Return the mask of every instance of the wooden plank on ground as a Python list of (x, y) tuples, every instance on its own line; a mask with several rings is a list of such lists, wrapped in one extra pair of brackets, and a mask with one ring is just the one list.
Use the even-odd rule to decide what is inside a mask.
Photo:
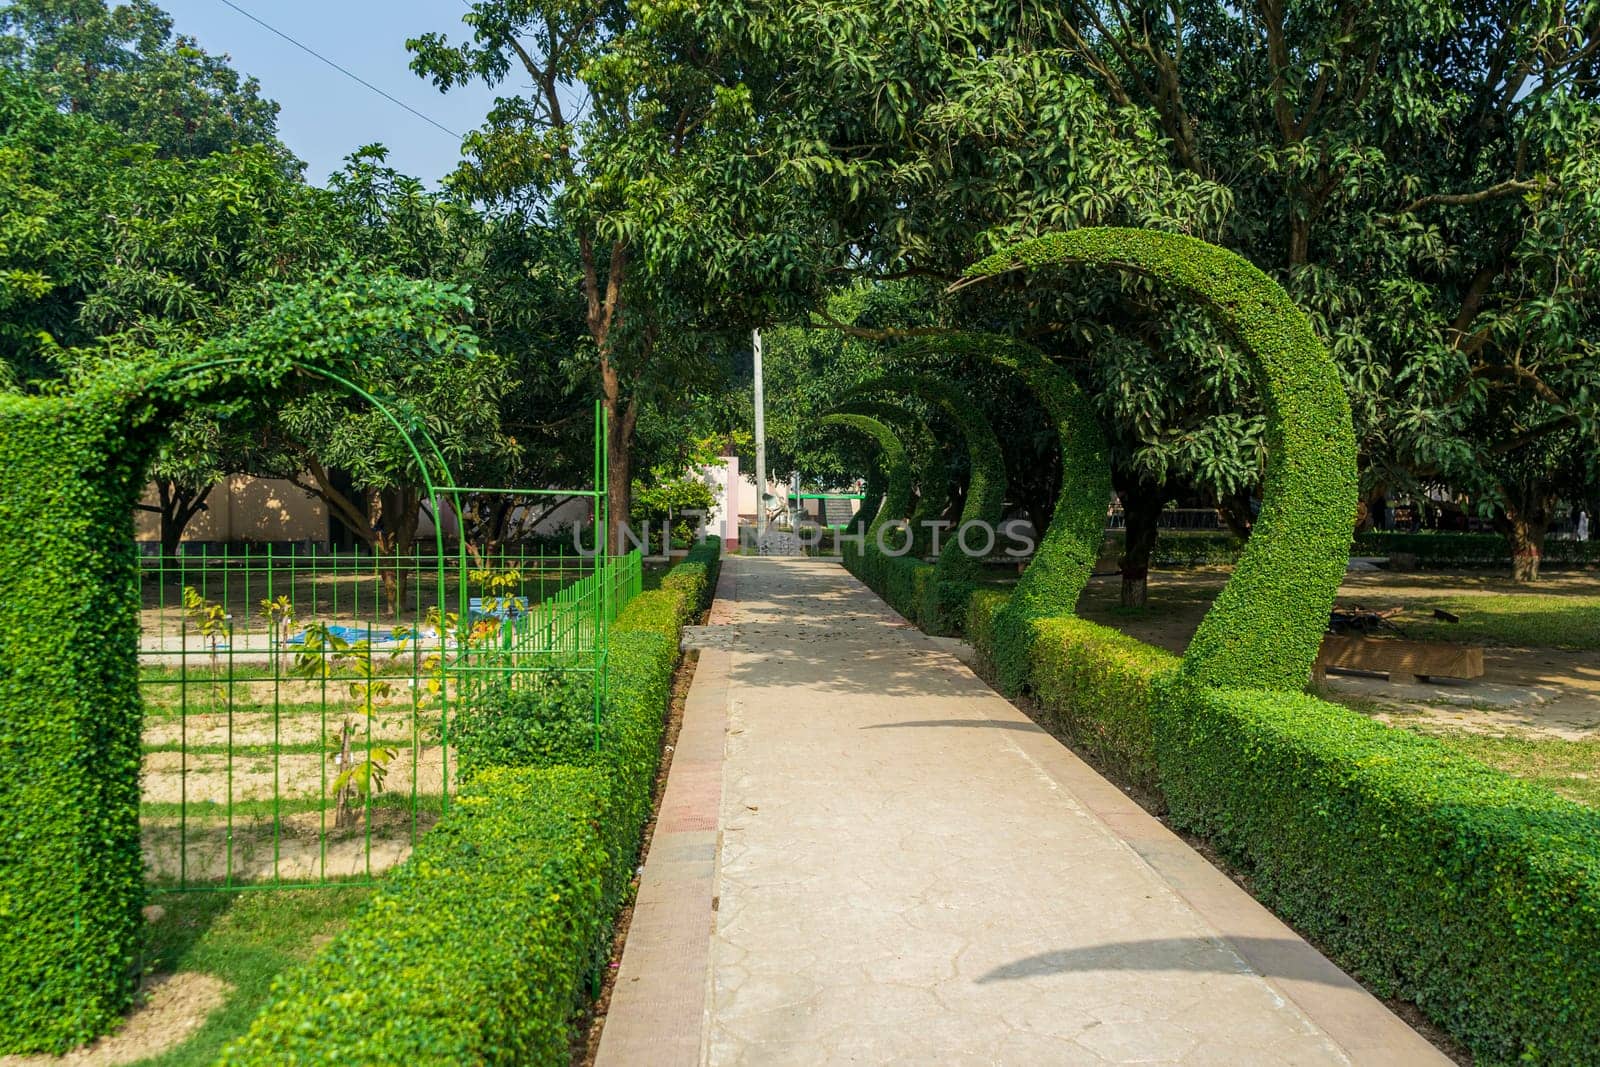
[(1320, 680), (1328, 669), (1356, 670), (1387, 675), (1391, 682), (1413, 682), (1420, 678), (1476, 679), (1484, 674), (1483, 651), (1481, 647), (1393, 638), (1381, 638), (1328, 634), (1324, 638), (1314, 669), (1314, 675)]

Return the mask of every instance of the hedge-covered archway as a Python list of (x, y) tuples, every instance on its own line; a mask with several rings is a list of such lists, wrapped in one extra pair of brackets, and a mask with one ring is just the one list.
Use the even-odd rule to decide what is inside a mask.
[(1070, 376), (1040, 350), (1009, 337), (974, 333), (957, 333), (909, 343), (898, 350), (904, 353), (982, 358), (1015, 372), (1027, 382), (1056, 427), (1062, 453), (1061, 485), (1049, 527), (1039, 538), (1032, 561), (1019, 579), (1006, 605), (995, 618), (995, 671), (1001, 688), (1014, 693), (1025, 683), (1028, 650), (1035, 620), (1072, 614), (1103, 542), (1106, 510), (1111, 496), (1109, 449), (1090, 402)]
[(1192, 237), (1137, 229), (1096, 228), (1057, 233), (1028, 241), (975, 263), (962, 285), (1015, 270), (1077, 264), (1125, 269), (1144, 275), (1204, 309), (1248, 356), (1266, 410), (1268, 450), (1261, 515), (1232, 579), (1207, 613), (1184, 658), (1185, 674), (1210, 685), (1299, 690), (1306, 684), (1348, 556), (1357, 501), (1356, 450), (1349, 405), (1335, 364), (1284, 290), (1241, 256)]
[[(940, 548), (932, 581), (928, 583), (920, 614), (922, 626), (937, 634), (960, 632), (967, 600), (981, 572), (980, 564), (963, 550), (958, 539), (959, 531), (973, 524), (995, 529), (1002, 519), (1007, 483), (1000, 443), (983, 411), (949, 381), (925, 376), (900, 374), (881, 376), (857, 388), (863, 394), (882, 392), (918, 395), (940, 407), (961, 432), (968, 456), (969, 478), (962, 511), (955, 529), (949, 532)], [(921, 342), (906, 346), (915, 357), (917, 348), (933, 348), (935, 343)]]
[(323, 279), (294, 291), (253, 325), (182, 358), (111, 365), (72, 393), (0, 396), (0, 586), (0, 920), (7, 929), (0, 948), (0, 1051), (61, 1051), (106, 1032), (129, 1006), (135, 985), (144, 887), (139, 826), (142, 711), (137, 660), (140, 602), (132, 514), (167, 423), (197, 404), (226, 413), (273, 402), (300, 375), (352, 373), (371, 350), (402, 348), (414, 359), (452, 347), (472, 351), (476, 340), (457, 323), (468, 306), (464, 293), (385, 276)]
[[(915, 496), (907, 521), (911, 530), (912, 545), (908, 555), (919, 560), (929, 553), (933, 530), (926, 524), (943, 514), (949, 503), (950, 473), (940, 442), (925, 419), (917, 411), (881, 399), (865, 397), (863, 390), (855, 389), (851, 397), (834, 409), (841, 413), (863, 414), (879, 420), (897, 431), (911, 463)], [(909, 447), (914, 437), (916, 448)]]
[(823, 416), (819, 421), (823, 426), (840, 426), (855, 430), (869, 437), (878, 447), (880, 453), (878, 466), (884, 481), (884, 493), (882, 503), (864, 529), (867, 544), (874, 544), (879, 530), (887, 523), (905, 519), (910, 506), (912, 491), (912, 476), (909, 457), (896, 432), (883, 421), (863, 414), (835, 412)]

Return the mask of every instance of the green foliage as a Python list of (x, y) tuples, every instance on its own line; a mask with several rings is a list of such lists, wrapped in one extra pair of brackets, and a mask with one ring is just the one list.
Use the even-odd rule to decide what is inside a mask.
[(965, 611), (965, 636), (976, 652), (980, 662), (992, 671), (999, 655), (996, 620), (1005, 606), (1010, 594), (1001, 590), (979, 587), (970, 594)]
[(0, 519), (11, 533), (0, 542), (0, 920), (8, 931), (0, 946), (0, 1050), (61, 1052), (108, 1030), (131, 1001), (144, 890), (138, 822), (141, 714), (138, 689), (138, 587), (131, 515), (150, 449), (125, 440), (125, 413), (114, 405), (0, 396)]
[(604, 884), (610, 857), (605, 823), (595, 815), (609, 811), (615, 795), (607, 775), (597, 769), (553, 767), (485, 769), (459, 796), (448, 815), (423, 836), (410, 860), (392, 872), (366, 907), (312, 962), (275, 980), (271, 1001), (246, 1035), (226, 1048), (218, 1064), (461, 1064), (566, 1063), (570, 1018), (584, 995), (583, 980), (608, 922)]
[[(1495, 535), (1470, 533), (1369, 531), (1356, 534), (1352, 551), (1356, 555), (1379, 556), (1401, 553), (1415, 555), (1418, 567), (1442, 569), (1451, 569), (1507, 566), (1511, 561), (1510, 550), (1505, 540)], [(1545, 564), (1571, 565), (1591, 565), (1600, 563), (1600, 541), (1550, 540), (1543, 544), (1542, 559)]]
[(517, 687), (496, 686), (466, 702), (456, 713), (449, 735), (456, 748), (458, 771), (462, 781), (469, 781), (482, 769), (497, 766), (550, 766), (560, 764), (585, 765), (585, 754), (597, 747), (592, 687), (585, 675), (556, 668), (549, 671), (520, 676)]
[(421, 842), (411, 859), (391, 874), (369, 907), (307, 967), (275, 981), (272, 1000), (246, 1036), (228, 1048), (221, 1064), (564, 1064), (570, 1057), (571, 1019), (585, 997), (586, 981), (608, 957), (612, 921), (631, 881), (649, 806), (683, 619), (709, 600), (720, 561), (720, 543), (708, 540), (663, 579), (663, 588), (636, 596), (612, 625), (607, 653), (608, 675), (599, 742), (595, 743), (588, 681), (572, 676), (509, 692), (462, 714), (462, 758), (471, 775), (458, 800)]
[(1234, 575), (1202, 623), (1185, 657), (1185, 670), (1202, 682), (1295, 690), (1305, 686), (1335, 594), (1346, 568), (1356, 506), (1356, 455), (1349, 407), (1337, 370), (1305, 318), (1276, 283), (1237, 255), (1195, 239), (1147, 231), (1090, 229), (1042, 237), (973, 265), (969, 275), (983, 278), (1017, 269), (1079, 264), (1125, 268), (1144, 274), (1203, 308), (1251, 358), (1267, 413), (1268, 453), (1262, 511)]
[[(700, 477), (688, 476), (659, 482), (647, 487), (636, 481), (633, 488), (631, 517), (637, 532), (647, 532), (651, 546), (659, 546), (661, 524), (671, 521), (671, 540), (673, 544), (685, 544), (706, 521), (715, 504), (715, 497), (709, 485)], [(693, 521), (682, 514), (685, 509), (699, 512), (698, 518)]]
[(473, 340), (449, 322), (463, 297), (449, 290), (387, 277), (349, 275), (285, 291), (276, 307), (252, 326), (206, 345), (183, 362), (115, 364), (78, 392), (32, 397), (0, 394), (0, 521), (10, 533), (0, 548), (0, 822), (0, 915), (9, 930), (0, 953), (0, 999), (9, 1007), (0, 1023), (0, 1049), (59, 1051), (105, 1032), (131, 998), (143, 887), (138, 820), (141, 710), (138, 691), (138, 566), (133, 544), (132, 511), (168, 419), (195, 406), (225, 413), (242, 405), (266, 403), (294, 384), (299, 370), (346, 369), (374, 348), (408, 351), (413, 360), (457, 351)]
[(1028, 685), (1041, 707), (1053, 715), (1075, 744), (1086, 750), (1117, 777), (1153, 794), (1158, 785), (1152, 715), (1155, 687), (1178, 671), (1180, 658), (1111, 629), (1078, 618), (1040, 619), (1028, 655)]
[(41, 86), (56, 108), (112, 125), (134, 139), (154, 144), (162, 156), (196, 158), (242, 146), (267, 145), (282, 156), (281, 166), (288, 170), (292, 159), (276, 140), (277, 104), (260, 96), (257, 80), (238, 76), (225, 59), (206, 54), (191, 37), (174, 36), (172, 18), (148, 0), (111, 7), (102, 0), (16, 0), (0, 5), (0, 67), (26, 75)]
[(1587, 1062), (1600, 1034), (1600, 814), (1459, 756), (1438, 741), (1390, 728), (1344, 708), (1300, 695), (1178, 686), (1162, 689), (1156, 703), (1156, 758), (1173, 824), (1207, 837), (1248, 875), (1255, 894), (1382, 995), (1411, 1000), (1473, 1050), (1480, 1062)]

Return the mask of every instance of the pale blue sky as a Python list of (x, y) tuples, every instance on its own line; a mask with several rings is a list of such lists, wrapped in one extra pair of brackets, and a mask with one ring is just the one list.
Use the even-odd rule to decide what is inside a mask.
[[(459, 160), (459, 140), (444, 133), (269, 32), (217, 0), (157, 0), (173, 16), (176, 31), (196, 38), (208, 52), (229, 54), (235, 69), (260, 79), (264, 94), (280, 103), (279, 130), (281, 138), (307, 165), (307, 179), (321, 185), (343, 157), (364, 143), (379, 141), (390, 147), (390, 165), (434, 184)], [(467, 8), (460, 0), (233, 0), (239, 6), (459, 134), (480, 125), (496, 94), (479, 83), (443, 94), (409, 70), (405, 39), (431, 30), (444, 31), (457, 40), (467, 31), (459, 17)], [(514, 79), (498, 88), (500, 93), (517, 92), (522, 87)]]

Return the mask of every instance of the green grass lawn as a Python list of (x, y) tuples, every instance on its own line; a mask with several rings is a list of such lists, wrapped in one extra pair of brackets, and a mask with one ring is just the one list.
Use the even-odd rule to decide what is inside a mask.
[(1600, 806), (1600, 738), (1570, 740), (1510, 734), (1484, 735), (1461, 732), (1428, 730), (1429, 734), (1460, 752), (1515, 776), (1547, 787), (1570, 800), (1590, 806)]
[(333, 934), (343, 927), (373, 890), (366, 886), (340, 886), (306, 890), (263, 890), (238, 893), (167, 893), (154, 895), (153, 901), (165, 910), (161, 918), (147, 927), (146, 962), (152, 973), (205, 972), (233, 986), (226, 1002), (209, 1016), (201, 1028), (178, 1047), (139, 1063), (167, 1067), (213, 1064), (225, 1043), (245, 1031), (265, 1002), (272, 980), (286, 969), (310, 957)]
[[(1415, 605), (1400, 622), (1410, 637), (1502, 646), (1586, 650), (1600, 649), (1600, 594), (1515, 594), (1444, 596)], [(1428, 616), (1435, 606), (1462, 617), (1458, 624), (1435, 620)]]

